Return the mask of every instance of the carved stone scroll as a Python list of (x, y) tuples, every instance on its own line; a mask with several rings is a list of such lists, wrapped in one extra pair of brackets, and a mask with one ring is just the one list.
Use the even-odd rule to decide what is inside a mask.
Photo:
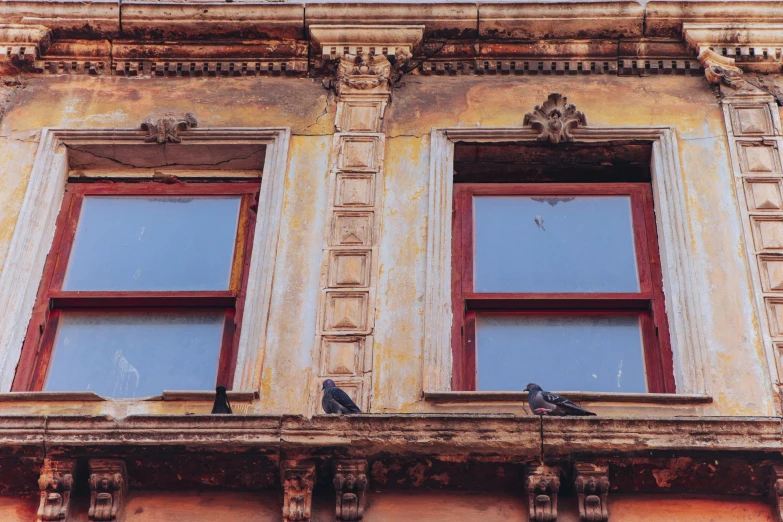
[(578, 502), (580, 520), (587, 522), (604, 522), (609, 520), (608, 505), (609, 481), (607, 474), (609, 467), (588, 463), (578, 463), (574, 465), (575, 486)]
[(198, 123), (195, 117), (192, 113), (185, 113), (183, 117), (175, 117), (171, 116), (156, 118), (150, 118), (141, 125), (141, 129), (149, 132), (144, 142), (162, 144), (167, 142), (180, 143), (181, 139), (178, 135), (179, 131), (197, 127)]
[(363, 460), (348, 460), (335, 462), (335, 475), (333, 481), (336, 493), (336, 521), (357, 521), (363, 518), (368, 480), (366, 473), (367, 469), (367, 462)]
[(525, 114), (523, 125), (529, 125), (539, 132), (538, 140), (556, 143), (563, 141), (573, 141), (574, 139), (570, 132), (575, 128), (586, 125), (586, 119), (583, 113), (577, 110), (573, 104), (567, 103), (567, 98), (558, 93), (552, 93), (542, 105), (535, 106), (534, 112)]
[(699, 54), (698, 59), (704, 68), (707, 81), (712, 84), (722, 84), (737, 89), (741, 88), (745, 86), (745, 82), (742, 69), (736, 66), (733, 58), (722, 56), (709, 49), (705, 49)]
[(114, 521), (120, 518), (124, 497), (127, 490), (127, 474), (125, 462), (119, 460), (93, 459), (89, 461), (90, 473), (89, 481), (90, 495), (90, 504), (88, 515), (89, 521)]
[(311, 513), (312, 494), (315, 481), (315, 464), (311, 461), (284, 461), (282, 471), (282, 479), (284, 491), (283, 520), (287, 522), (299, 521), (310, 522)]
[(74, 460), (63, 460), (45, 459), (39, 480), (40, 496), (40, 502), (36, 522), (51, 521), (67, 522), (70, 514), (70, 500), (74, 479), (76, 464)]
[(553, 522), (557, 520), (557, 505), (558, 491), (560, 486), (559, 469), (541, 465), (536, 465), (529, 468), (527, 472), (526, 483), (526, 487), (528, 494), (530, 517), (530, 521), (541, 522)]

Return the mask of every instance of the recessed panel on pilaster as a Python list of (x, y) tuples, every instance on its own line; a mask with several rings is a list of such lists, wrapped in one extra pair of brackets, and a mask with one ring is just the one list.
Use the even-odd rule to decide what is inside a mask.
[(764, 105), (734, 105), (730, 106), (731, 120), (733, 133), (737, 136), (768, 135), (773, 133), (773, 128), (771, 115), (768, 106)]
[(345, 251), (333, 250), (330, 253), (328, 286), (332, 288), (347, 287), (368, 287), (370, 280), (371, 254), (371, 250), (349, 250)]
[(772, 141), (739, 141), (737, 144), (739, 148), (739, 153), (740, 167), (743, 174), (780, 173), (781, 169), (779, 153), (776, 143)]
[(747, 178), (744, 183), (747, 199), (749, 209), (753, 211), (778, 211), (783, 209), (783, 197), (781, 197), (781, 191), (780, 180), (768, 178), (761, 179), (757, 178)]
[(321, 366), (320, 373), (324, 376), (357, 376), (361, 374), (363, 370), (363, 351), (365, 342), (365, 338), (361, 336), (326, 336), (322, 338), (321, 359)]
[(783, 292), (783, 255), (763, 255), (759, 257), (762, 286), (765, 292)]
[(324, 316), (323, 331), (328, 332), (362, 333), (367, 331), (369, 296), (367, 292), (343, 292), (335, 291), (326, 293), (326, 304)]
[(342, 113), (338, 116), (340, 128), (344, 131), (349, 132), (379, 132), (382, 119), (382, 114), (385, 107), (385, 102), (381, 101), (359, 101), (354, 100), (345, 102), (342, 108)]
[(377, 170), (378, 162), (379, 141), (377, 137), (373, 136), (366, 136), (351, 135), (342, 137), (340, 147), (340, 154), (338, 160), (338, 167), (343, 170)]
[(373, 242), (373, 237), (374, 213), (370, 212), (335, 211), (333, 215), (330, 245), (335, 246), (370, 246)]
[(777, 337), (783, 336), (783, 296), (779, 298), (769, 298), (765, 300), (767, 308), (769, 321), (770, 321), (770, 332), (772, 336)]
[(373, 206), (375, 197), (375, 174), (371, 173), (350, 173), (338, 172), (336, 176), (335, 206), (346, 206), (350, 207), (365, 206)]
[(779, 251), (783, 251), (783, 216), (751, 216), (751, 222), (753, 230), (755, 246), (758, 251), (769, 251), (774, 252)]

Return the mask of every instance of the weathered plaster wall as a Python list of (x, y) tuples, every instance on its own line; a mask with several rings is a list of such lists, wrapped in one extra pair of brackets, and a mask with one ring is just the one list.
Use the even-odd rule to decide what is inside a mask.
[[(413, 374), (401, 361), (422, 360), (423, 260), (426, 256), (426, 235), (421, 233), (422, 219), (411, 219), (400, 203), (409, 199), (417, 209), (426, 205), (417, 199), (418, 190), (426, 186), (429, 157), (427, 135), (432, 127), (461, 126), (520, 126), (524, 115), (554, 91), (563, 93), (585, 113), (589, 126), (641, 126), (664, 125), (676, 127), (684, 174), (695, 264), (701, 270), (694, 275), (699, 288), (710, 359), (708, 373), (715, 396), (715, 406), (704, 411), (734, 415), (771, 415), (774, 411), (771, 383), (755, 318), (741, 228), (732, 181), (722, 116), (716, 98), (700, 77), (599, 78), (530, 77), (505, 79), (468, 77), (438, 78), (409, 78), (397, 93), (388, 115), (388, 127), (384, 229), (382, 248), (384, 266), (395, 268), (382, 272), (379, 310), (387, 310), (390, 301), (407, 310), (405, 321), (396, 314), (380, 313), (375, 340), (383, 348), (376, 351), (376, 367), (381, 368), (376, 378), (374, 404), (377, 409), (389, 411), (419, 407), (420, 373)], [(618, 412), (622, 409), (604, 408), (601, 412)], [(408, 249), (400, 246), (401, 238), (406, 238)], [(421, 174), (411, 181), (411, 169)]]
[[(732, 182), (720, 107), (708, 86), (700, 77), (425, 77), (407, 77), (387, 111), (387, 139), (374, 356), (373, 411), (462, 410), (523, 411), (518, 406), (434, 406), (420, 402), (423, 321), (429, 133), (433, 126), (515, 126), (552, 91), (562, 92), (585, 113), (590, 126), (669, 125), (676, 128), (685, 183), (693, 249), (698, 273), (692, 274), (699, 288), (709, 355), (707, 375), (715, 398), (714, 406), (683, 408), (677, 414), (774, 415), (772, 386), (755, 318), (739, 216)], [(303, 413), (307, 402), (306, 377), (310, 368), (324, 227), (330, 137), (334, 130), (334, 105), (319, 82), (306, 79), (263, 78), (215, 79), (135, 79), (56, 76), (31, 78), (9, 106), (0, 125), (0, 257), (2, 267), (27, 182), (41, 127), (136, 127), (150, 112), (193, 111), (202, 126), (290, 126), (293, 132), (271, 316), (260, 387), (262, 398), (252, 409), (262, 413)], [(117, 415), (146, 411), (207, 411), (209, 404), (93, 404), (88, 409)], [(58, 411), (57, 405), (5, 406), (10, 411)], [(669, 408), (635, 408), (637, 414), (671, 414)], [(628, 413), (627, 409), (608, 405), (598, 407), (601, 414)], [(69, 411), (79, 410), (80, 404), (70, 404)]]

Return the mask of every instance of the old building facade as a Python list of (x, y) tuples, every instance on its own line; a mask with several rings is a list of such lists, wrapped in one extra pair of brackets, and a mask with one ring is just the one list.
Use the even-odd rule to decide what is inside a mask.
[[(7, 0), (0, 5), (0, 502), (1, 521), (430, 521), (783, 521), (783, 154), (783, 5), (777, 2), (323, 2), (68, 0)], [(530, 380), (568, 396), (597, 417), (532, 416), (523, 390)], [(332, 378), (366, 413), (354, 417), (321, 414), (321, 383)], [(234, 415), (210, 415), (216, 384), (227, 385)]]

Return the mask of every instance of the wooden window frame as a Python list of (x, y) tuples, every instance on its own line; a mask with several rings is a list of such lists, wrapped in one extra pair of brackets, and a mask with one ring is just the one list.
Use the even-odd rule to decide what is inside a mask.
[[(231, 389), (234, 380), (255, 227), (261, 179), (252, 181), (192, 181), (173, 184), (147, 181), (99, 181), (69, 182), (66, 186), (63, 202), (56, 223), (56, 229), (51, 249), (46, 259), (43, 275), (12, 387), (12, 391), (42, 391), (48, 376), (59, 318), (64, 310), (96, 311), (105, 312), (112, 310), (129, 312), (146, 310), (167, 311), (199, 310), (204, 311), (221, 311), (226, 314), (218, 364), (216, 383)], [(64, 291), (62, 287), (85, 196), (210, 196), (237, 195), (241, 197), (229, 289), (222, 291)]]
[[(552, 315), (639, 314), (641, 322), (648, 393), (675, 393), (673, 359), (662, 285), (661, 267), (651, 185), (644, 183), (455, 183), (453, 195), (452, 239), (452, 350), (453, 358), (452, 391), (476, 391), (477, 381), (475, 343), (475, 318), (477, 312)], [(472, 198), (476, 195), (523, 196), (599, 196), (630, 195), (634, 239), (640, 287), (640, 291), (635, 293), (477, 293), (473, 291), (473, 211)]]

